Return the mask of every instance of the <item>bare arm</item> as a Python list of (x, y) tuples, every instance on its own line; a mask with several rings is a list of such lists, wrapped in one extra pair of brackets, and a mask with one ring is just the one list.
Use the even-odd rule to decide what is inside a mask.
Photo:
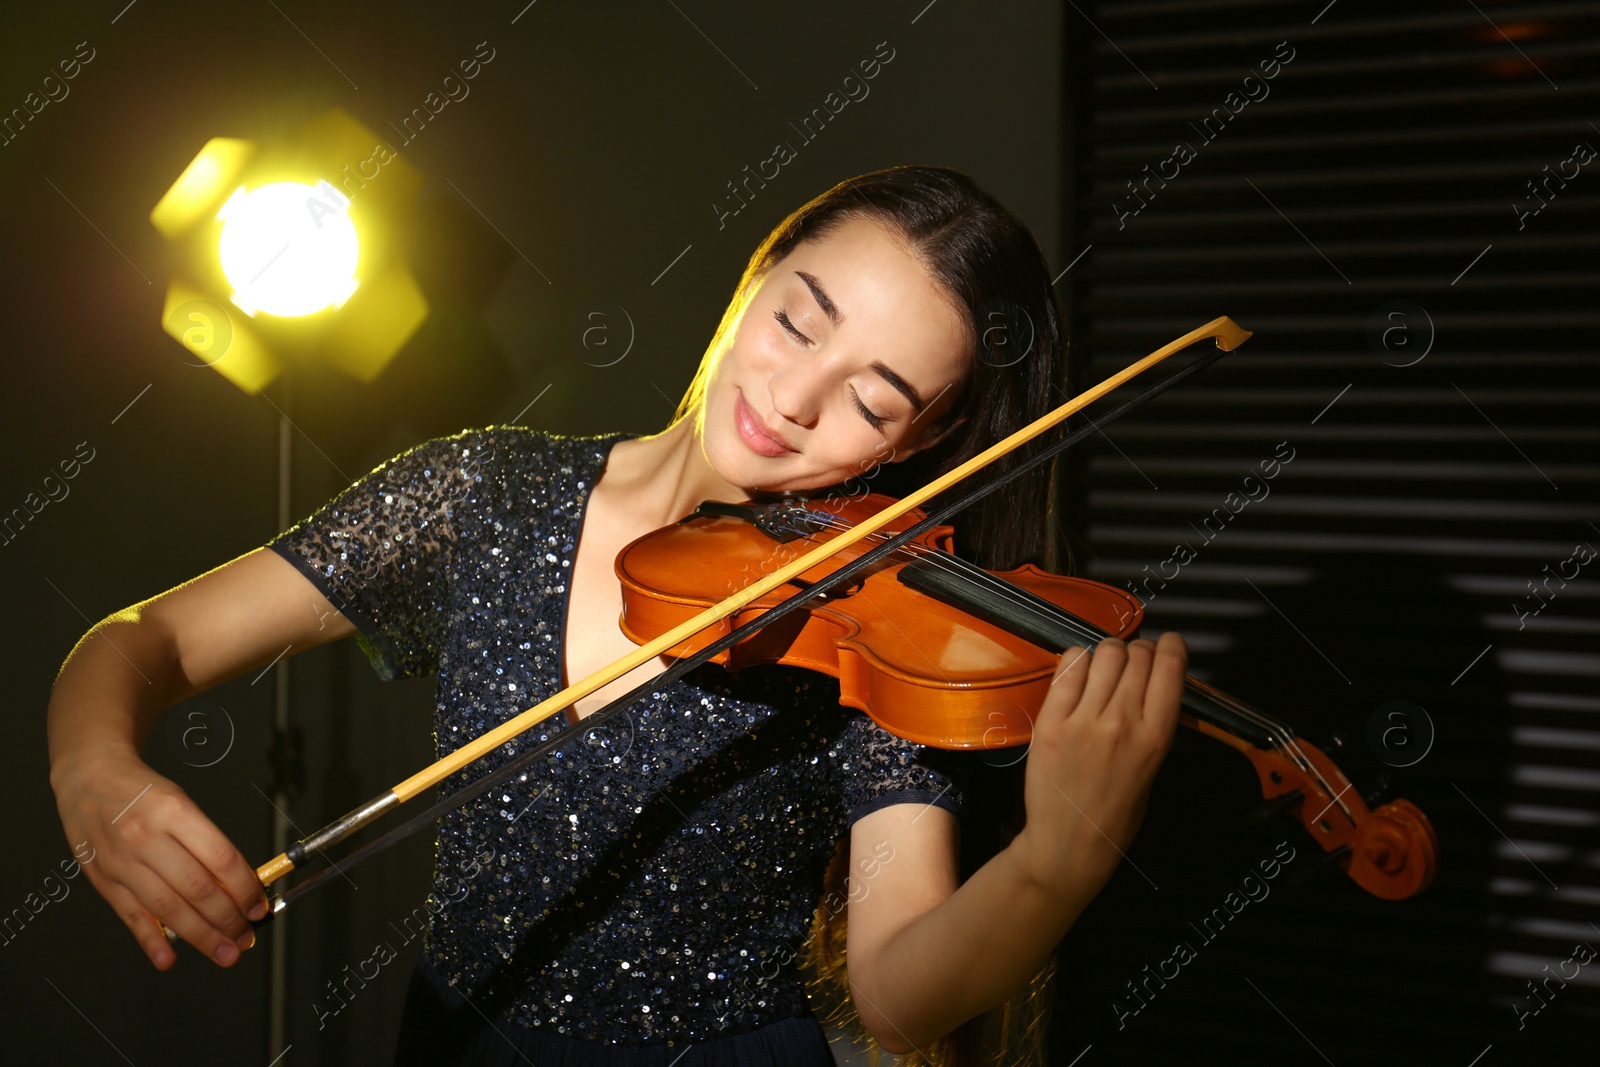
[(226, 967), (254, 940), (247, 916), (259, 918), (265, 909), (264, 891), (244, 857), (177, 785), (155, 773), (140, 757), (141, 745), (160, 713), (171, 705), (276, 659), (349, 635), (355, 630), (293, 565), (263, 547), (99, 622), (73, 647), (54, 684), (47, 714), (51, 780), (68, 842), (76, 848), (86, 841), (95, 859), (83, 866), (93, 885), (121, 916), (157, 968), (166, 969), (176, 961), (157, 920)]
[(852, 872), (869, 870), (869, 857), (885, 840), (895, 850), (864, 891), (850, 894), (847, 957), (852, 994), (864, 1024), (883, 1048), (898, 1055), (926, 1045), (1021, 991), (1110, 876), (1141, 823), (1154, 775), (1171, 744), (1187, 658), (1183, 643), (1176, 634), (1165, 634), (1159, 647), (1149, 641), (1103, 641), (1092, 659), (1070, 650), (1036, 722), (1026, 779), (1027, 825), (1012, 843), (957, 887), (957, 820), (945, 810), (898, 804), (866, 815), (851, 828)]

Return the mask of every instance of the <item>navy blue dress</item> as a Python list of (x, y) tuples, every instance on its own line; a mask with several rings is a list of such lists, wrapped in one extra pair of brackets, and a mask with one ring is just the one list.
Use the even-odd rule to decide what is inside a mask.
[[(440, 821), (432, 893), (404, 924), (427, 932), (405, 1006), (397, 1063), (528, 1063), (574, 1067), (814, 1067), (833, 1063), (822, 1029), (810, 1013), (797, 960), (819, 903), (826, 864), (855, 819), (890, 803), (924, 803), (962, 811), (959, 763), (885, 732), (862, 713), (839, 705), (837, 681), (814, 672), (769, 666), (732, 673), (708, 664), (652, 696)], [(358, 627), (357, 640), (382, 678), (436, 677), (435, 739), (440, 756), (560, 690), (568, 586), (585, 504), (619, 435), (584, 438), (497, 426), (432, 439), (386, 462), (270, 543)], [(441, 791), (452, 792), (569, 724), (564, 713), (447, 780)], [(876, 861), (893, 863), (892, 848), (883, 842)]]

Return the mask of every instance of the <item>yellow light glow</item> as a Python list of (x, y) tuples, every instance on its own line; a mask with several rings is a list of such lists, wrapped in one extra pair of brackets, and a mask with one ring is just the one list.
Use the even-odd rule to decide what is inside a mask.
[(151, 221), (168, 240), (176, 241), (190, 233), (196, 225), (213, 215), (226, 190), (234, 184), (256, 154), (256, 146), (250, 141), (221, 137), (210, 139), (151, 212)]
[(360, 253), (358, 235), (348, 212), (350, 201), (327, 180), (314, 185), (295, 182), (275, 182), (247, 192), (241, 185), (216, 214), (222, 225), (218, 249), (223, 273), (233, 288), (232, 301), (252, 318), (259, 311), (284, 317), (303, 316), (343, 304), (360, 284), (354, 276)]

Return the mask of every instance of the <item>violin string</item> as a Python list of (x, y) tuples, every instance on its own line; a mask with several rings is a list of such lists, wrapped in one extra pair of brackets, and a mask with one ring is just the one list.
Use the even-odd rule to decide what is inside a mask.
[[(1098, 628), (1062, 610), (1057, 614), (1049, 613), (1018, 593), (1008, 582), (969, 562), (945, 552), (912, 542), (900, 549), (908, 554), (920, 553), (930, 563), (956, 573), (1006, 599), (1015, 607), (1032, 613), (1036, 618), (1058, 621), (1067, 626), (1080, 636), (1094, 642), (1107, 635)], [(1315, 776), (1331, 797), (1335, 792), (1303, 750), (1296, 735), (1282, 722), (1242, 703), (1225, 693), (1213, 691), (1207, 694), (1236, 714), (1262, 728), (1272, 745), (1284, 753), (1303, 770)], [(849, 524), (840, 522), (838, 528), (847, 528)]]
[[(1106, 635), (1103, 631), (1063, 610), (1051, 614), (1018, 593), (1011, 584), (968, 561), (925, 545), (912, 542), (896, 550), (907, 555), (918, 555), (931, 564), (958, 574), (1006, 599), (1014, 607), (1033, 614), (1035, 618), (1060, 622), (1091, 643)], [(1222, 704), (1235, 714), (1261, 728), (1274, 748), (1282, 752), (1303, 771), (1315, 777), (1329, 796), (1335, 796), (1335, 791), (1301, 747), (1298, 737), (1283, 722), (1238, 701), (1227, 694), (1213, 690), (1206, 695)], [(834, 519), (823, 524), (841, 530), (849, 528), (849, 523)], [(881, 539), (889, 535), (876, 534), (872, 536)]]
[[(1036, 619), (1059, 622), (1092, 644), (1108, 634), (1063, 610), (1056, 614), (1049, 613), (1021, 595), (1011, 584), (968, 561), (931, 547), (912, 542), (895, 551), (910, 556), (915, 556), (984, 588), (1007, 600), (1012, 607), (1032, 614)], [(1283, 723), (1223, 694), (1211, 694), (1236, 714), (1261, 727), (1273, 746), (1282, 750), (1301, 767), (1321, 777), (1299, 746), (1297, 737)], [(851, 528), (848, 522), (832, 517), (822, 518), (823, 513), (813, 513), (812, 520), (823, 526), (840, 531)], [(881, 540), (891, 535), (879, 533), (868, 538)]]
[[(971, 581), (1010, 601), (1013, 606), (1032, 613), (1037, 618), (1059, 621), (1070, 628), (1082, 638), (1094, 642), (1108, 635), (1105, 631), (1062, 610), (1057, 613), (1049, 613), (1015, 591), (1011, 584), (959, 557), (920, 545), (914, 546), (924, 553), (923, 558), (934, 564), (962, 574)], [(1314, 769), (1299, 748), (1293, 733), (1281, 722), (1238, 702), (1225, 694), (1208, 694), (1235, 713), (1261, 727), (1273, 745), (1287, 752), (1305, 769)]]

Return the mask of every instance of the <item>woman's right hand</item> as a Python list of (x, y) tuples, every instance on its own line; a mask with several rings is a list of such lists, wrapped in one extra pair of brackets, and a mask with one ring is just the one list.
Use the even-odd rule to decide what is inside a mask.
[(163, 711), (192, 696), (304, 650), (353, 634), (356, 629), (301, 571), (272, 549), (261, 547), (153, 598), (102, 619), (78, 642), (56, 678), (47, 714), (52, 786), (69, 844), (94, 858), (80, 864), (159, 969), (173, 967), (177, 956), (161, 929), (162, 923), (223, 967), (231, 966), (254, 940), (250, 920), (266, 916), (265, 890), (245, 858), (175, 783), (159, 775), (140, 759), (140, 745)]
[(174, 782), (160, 776), (135, 755), (100, 752), (89, 755), (61, 757), (52, 768), (51, 779), (67, 840), (76, 850), (84, 841), (93, 852), (79, 863), (98, 892), (112, 905), (158, 970), (168, 970), (176, 963), (175, 951), (160, 927), (162, 923), (221, 966), (230, 967), (255, 940), (250, 920), (264, 918), (268, 907), (263, 886), (239, 850)]

